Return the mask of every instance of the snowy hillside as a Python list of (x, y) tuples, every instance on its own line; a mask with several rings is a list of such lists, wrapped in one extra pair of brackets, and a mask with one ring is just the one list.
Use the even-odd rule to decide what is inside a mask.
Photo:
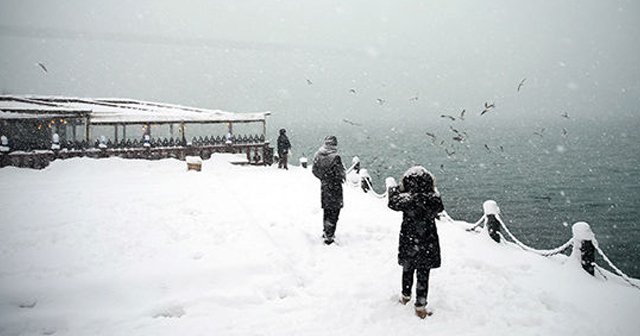
[(293, 167), (287, 172), (271, 167), (239, 167), (228, 164), (223, 154), (204, 162), (202, 172), (186, 171), (186, 163), (177, 160), (145, 161), (113, 159), (77, 159), (57, 161), (43, 171), (8, 168), (0, 169), (0, 335), (415, 335), (635, 335), (640, 329), (640, 291), (618, 281), (594, 279), (561, 256), (545, 258), (523, 251), (510, 244), (498, 245), (481, 235), (465, 232), (463, 223), (438, 222), (444, 262), (442, 268), (432, 272), (428, 306), (435, 314), (423, 321), (414, 316), (412, 305), (398, 305), (401, 270), (396, 263), (397, 241), (402, 214), (388, 210), (385, 199), (377, 199), (355, 188), (345, 188), (345, 207), (338, 222), (337, 245), (325, 246), (320, 239), (322, 233), (319, 184), (308, 169)]

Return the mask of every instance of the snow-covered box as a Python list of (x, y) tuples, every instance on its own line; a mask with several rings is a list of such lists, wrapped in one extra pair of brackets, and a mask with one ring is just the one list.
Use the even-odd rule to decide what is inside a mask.
[(185, 161), (186, 159), (187, 165), (187, 170), (190, 170), (201, 171), (202, 165), (202, 159), (198, 156), (186, 156)]

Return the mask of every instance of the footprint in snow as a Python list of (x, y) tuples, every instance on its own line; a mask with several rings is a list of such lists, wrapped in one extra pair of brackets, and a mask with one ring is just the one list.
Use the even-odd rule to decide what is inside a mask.
[(186, 313), (183, 307), (179, 305), (168, 305), (155, 309), (152, 313), (152, 317), (155, 318), (179, 318), (186, 314)]

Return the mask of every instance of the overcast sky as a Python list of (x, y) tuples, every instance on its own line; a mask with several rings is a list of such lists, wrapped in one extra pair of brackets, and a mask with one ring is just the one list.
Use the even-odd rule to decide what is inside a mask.
[[(0, 89), (3, 93), (135, 98), (244, 112), (271, 110), (276, 123), (332, 121), (346, 118), (360, 123), (370, 120), (422, 120), (465, 109), (478, 115), (485, 101), (497, 103), (496, 113), (502, 120), (539, 119), (565, 112), (581, 118), (637, 118), (640, 95), (640, 8), (638, 1), (564, 0), (519, 1), (501, 0), (488, 1), (462, 0), (447, 1), (319, 0), (246, 0), (194, 1), (0, 0)], [(523, 88), (517, 93), (517, 85), (526, 77)], [(38, 61), (47, 66), (46, 73), (37, 66)]]

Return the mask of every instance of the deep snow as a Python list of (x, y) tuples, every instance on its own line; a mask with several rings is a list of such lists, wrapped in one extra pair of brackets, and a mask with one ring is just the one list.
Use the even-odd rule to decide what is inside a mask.
[[(345, 206), (338, 221), (337, 245), (325, 246), (320, 238), (322, 232), (319, 184), (308, 169), (292, 166), (287, 172), (273, 167), (231, 166), (226, 155), (214, 155), (213, 159), (204, 161), (202, 172), (187, 171), (185, 162), (174, 160), (73, 159), (53, 162), (51, 166), (40, 171), (8, 167), (0, 170), (0, 335), (119, 335), (404, 335), (420, 333), (434, 335), (634, 335), (640, 331), (640, 293), (609, 274), (609, 281), (590, 277), (564, 255), (547, 258), (523, 251), (512, 244), (496, 244), (482, 234), (466, 232), (467, 223), (438, 221), (444, 265), (432, 273), (428, 307), (436, 314), (422, 321), (413, 315), (412, 306), (398, 304), (401, 270), (396, 263), (397, 240), (402, 214), (387, 209), (386, 200), (363, 194), (360, 188), (345, 188)], [(570, 230), (557, 233), (570, 238)]]

